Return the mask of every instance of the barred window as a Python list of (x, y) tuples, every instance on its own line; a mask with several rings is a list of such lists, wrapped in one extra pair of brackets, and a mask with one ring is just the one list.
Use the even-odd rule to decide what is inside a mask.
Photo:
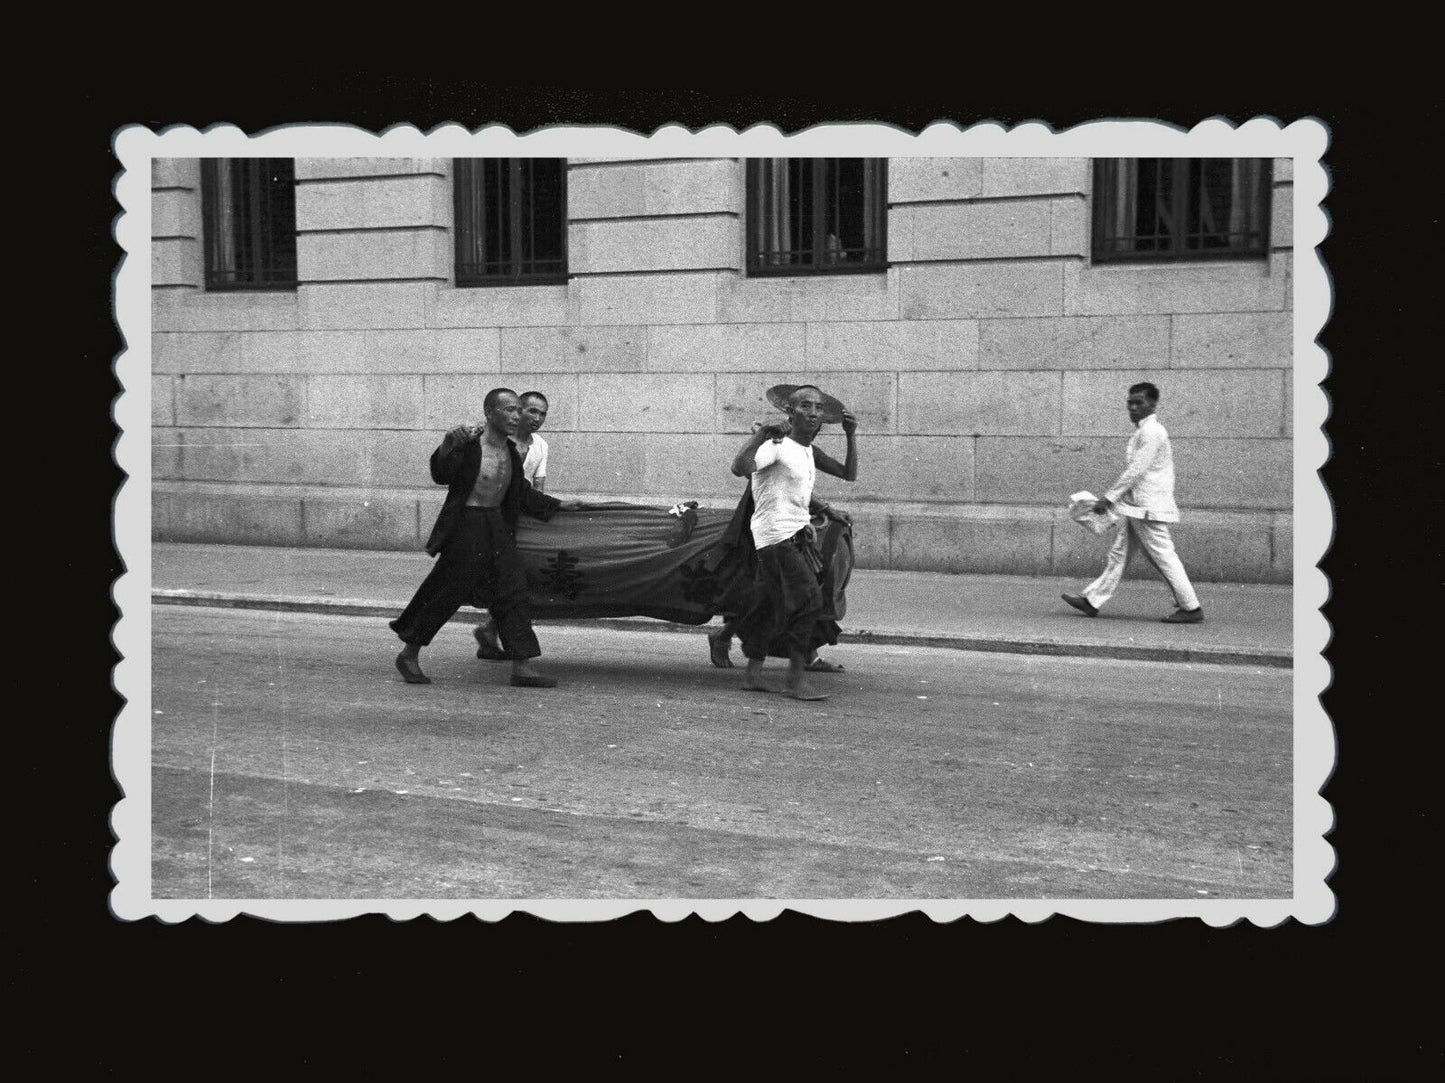
[(1272, 159), (1181, 159), (1097, 159), (1094, 163), (1093, 224), (1093, 257), (1095, 261), (1143, 261), (1266, 257), (1268, 250)]
[(472, 286), (562, 283), (567, 282), (566, 231), (566, 159), (529, 158), (457, 158), (454, 163), (456, 286)]
[(767, 158), (747, 160), (747, 268), (751, 275), (790, 275), (874, 272), (886, 269), (886, 160), (835, 158)]
[(295, 290), (297, 283), (295, 172), (293, 159), (261, 158), (210, 158), (202, 160), (202, 205), (204, 228), (205, 289), (210, 290)]

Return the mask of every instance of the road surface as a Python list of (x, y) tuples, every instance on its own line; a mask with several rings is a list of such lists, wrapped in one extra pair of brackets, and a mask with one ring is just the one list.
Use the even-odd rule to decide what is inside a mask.
[(1278, 898), (1292, 894), (1291, 672), (1280, 670), (843, 644), (828, 651), (848, 672), (814, 679), (834, 694), (819, 704), (739, 690), (740, 671), (711, 668), (702, 636), (540, 625), (546, 667), (563, 681), (557, 690), (511, 689), (505, 664), (477, 662), (468, 625), (449, 625), (421, 658), (433, 685), (406, 686), (391, 665), (399, 644), (383, 622), (368, 618), (163, 606), (153, 608), (153, 895), (157, 898), (866, 898)]

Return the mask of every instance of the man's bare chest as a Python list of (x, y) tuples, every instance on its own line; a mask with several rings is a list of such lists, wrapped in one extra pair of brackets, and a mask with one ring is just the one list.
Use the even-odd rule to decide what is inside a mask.
[(511, 478), (512, 466), (507, 448), (496, 449), (483, 441), (480, 448), (481, 454), (477, 478), (468, 505), (494, 507), (499, 506)]

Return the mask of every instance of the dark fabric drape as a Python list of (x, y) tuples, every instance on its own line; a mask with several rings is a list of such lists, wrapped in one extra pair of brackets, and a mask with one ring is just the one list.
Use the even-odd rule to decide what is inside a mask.
[[(533, 618), (567, 618), (642, 616), (694, 625), (703, 624), (718, 614), (735, 616), (748, 608), (755, 568), (751, 536), (745, 525), (751, 514), (751, 495), (747, 494), (737, 510), (695, 509), (685, 518), (672, 515), (667, 509), (619, 503), (592, 504), (580, 511), (559, 513), (546, 523), (524, 518), (518, 524), (516, 537), (527, 580), (530, 608)], [(845, 590), (854, 563), (850, 526), (830, 521), (819, 534), (824, 558), (823, 585), (826, 619), (836, 622), (847, 612)]]

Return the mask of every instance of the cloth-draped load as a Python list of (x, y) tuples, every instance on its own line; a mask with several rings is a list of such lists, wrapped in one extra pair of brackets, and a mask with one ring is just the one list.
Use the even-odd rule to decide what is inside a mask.
[[(531, 614), (540, 619), (639, 616), (695, 625), (705, 624), (717, 614), (732, 615), (745, 611), (753, 585), (755, 561), (748, 524), (752, 500), (746, 495), (736, 511), (678, 507), (679, 511), (617, 502), (585, 505), (582, 510), (559, 514), (547, 522), (524, 518), (517, 526), (516, 541), (526, 575)], [(852, 530), (847, 523), (818, 519), (825, 612), (819, 632), (820, 642), (836, 642), (838, 621), (846, 614), (846, 588), (853, 566)]]

